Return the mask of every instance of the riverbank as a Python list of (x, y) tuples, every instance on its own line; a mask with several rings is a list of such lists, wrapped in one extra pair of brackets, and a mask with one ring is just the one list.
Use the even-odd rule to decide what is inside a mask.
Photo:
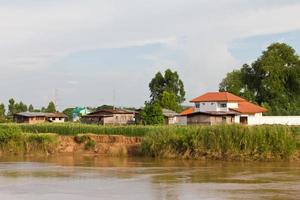
[(264, 161), (275, 160), (298, 160), (300, 153), (300, 127), (282, 126), (256, 126), (252, 127), (235, 125), (205, 126), (157, 126), (153, 127), (149, 126), (103, 126), (68, 124), (61, 125), (54, 124), (32, 125), (6, 124), (0, 124), (0, 152), (3, 154), (44, 154), (48, 155), (61, 153), (80, 154), (95, 154), (113, 156), (143, 156), (161, 158), (192, 159), (231, 160), (260, 160)]

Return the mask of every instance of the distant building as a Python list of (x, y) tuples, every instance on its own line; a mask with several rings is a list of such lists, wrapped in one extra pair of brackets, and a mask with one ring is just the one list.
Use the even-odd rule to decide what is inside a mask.
[(86, 108), (77, 107), (75, 108), (74, 109), (72, 113), (72, 121), (79, 121), (81, 117), (90, 113), (90, 110)]
[(177, 124), (179, 123), (180, 117), (181, 117), (179, 113), (177, 113), (174, 111), (167, 109), (162, 109), (163, 114), (165, 122), (164, 120), (164, 124), (168, 125)]
[(82, 122), (85, 123), (95, 124), (106, 125), (110, 124), (113, 125), (119, 125), (134, 124), (135, 122), (135, 116), (136, 112), (135, 111), (120, 109), (102, 109), (97, 111), (89, 113), (89, 114), (82, 116)]
[(57, 112), (55, 113), (51, 113), (33, 112), (23, 112), (15, 114), (13, 118), (14, 122), (19, 123), (24, 123), (33, 124), (49, 122), (58, 123), (63, 123), (67, 117), (65, 114)]
[(254, 118), (258, 117), (262, 117), (262, 113), (268, 111), (264, 108), (249, 102), (242, 98), (232, 94), (228, 92), (210, 92), (205, 94), (191, 100), (196, 106), (186, 110), (181, 113), (182, 116), (186, 116), (187, 124), (210, 124), (210, 125), (223, 123), (228, 124), (239, 123), (244, 124), (248, 124)]

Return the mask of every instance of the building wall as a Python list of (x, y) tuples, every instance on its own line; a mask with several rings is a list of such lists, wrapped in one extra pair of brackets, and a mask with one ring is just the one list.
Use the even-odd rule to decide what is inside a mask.
[(177, 116), (177, 124), (180, 125), (187, 125), (187, 116)]
[(200, 115), (194, 115), (190, 116), (187, 116), (187, 124), (207, 124), (211, 125), (222, 124), (231, 124), (235, 123), (235, 117), (233, 116), (218, 116)]
[(106, 117), (103, 119), (103, 123), (106, 124), (132, 124), (134, 123), (134, 119), (135, 115), (133, 114), (115, 114), (111, 117)]
[(42, 123), (46, 122), (46, 117), (29, 117), (21, 116), (17, 116), (15, 117), (14, 118), (14, 122), (18, 123), (22, 123), (35, 124)]
[(193, 116), (189, 115), (191, 116), (187, 116), (187, 124), (211, 124), (210, 117), (211, 116), (205, 115), (191, 115)]
[[(200, 107), (195, 109), (197, 110), (196, 111), (204, 112), (211, 111), (229, 111), (229, 108), (238, 108), (238, 103), (232, 102), (201, 102), (199, 103), (198, 103)], [(221, 107), (221, 104), (226, 104), (226, 107)], [(195, 108), (197, 104), (196, 102), (195, 106)]]
[(234, 116), (210, 116), (211, 122), (212, 125), (221, 124), (233, 124), (234, 122)]
[(300, 116), (249, 116), (248, 119), (248, 125), (258, 125), (267, 124), (271, 125), (273, 124), (290, 125), (300, 125)]
[(62, 118), (56, 117), (51, 117), (49, 118), (48, 119), (48, 120), (54, 123), (64, 123), (65, 122), (65, 118), (60, 117)]
[[(195, 105), (196, 108), (195, 111), (205, 112), (210, 111), (217, 111), (217, 102), (200, 102), (198, 103), (200, 107), (198, 109)], [(197, 103), (196, 104), (197, 106)]]

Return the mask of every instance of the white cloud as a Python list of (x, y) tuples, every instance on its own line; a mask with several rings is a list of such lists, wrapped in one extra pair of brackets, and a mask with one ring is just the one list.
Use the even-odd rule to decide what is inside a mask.
[[(256, 35), (286, 32), (300, 29), (300, 1), (266, 0), (256, 0), (252, 1), (242, 0), (224, 0), (220, 1), (198, 0), (166, 0), (162, 1), (156, 0), (149, 1), (135, 0), (74, 0), (30, 1), (13, 0), (11, 1), (0, 1), (0, 70), (5, 71), (6, 77), (3, 79), (7, 82), (13, 82), (17, 72), (32, 71), (28, 76), (44, 76), (42, 85), (49, 90), (51, 85), (46, 82), (62, 76), (51, 72), (54, 63), (73, 53), (91, 49), (104, 48), (114, 48), (155, 43), (163, 43), (171, 49), (181, 50), (183, 61), (173, 60), (162, 57), (159, 53), (147, 56), (155, 61), (152, 68), (136, 73), (131, 81), (141, 82), (139, 75), (145, 73), (153, 73), (163, 65), (173, 65), (182, 75), (187, 87), (188, 99), (204, 91), (217, 89), (217, 84), (225, 73), (236, 67), (237, 62), (228, 51), (228, 44), (235, 39)], [(122, 98), (125, 104), (143, 104), (140, 100), (136, 101), (133, 94), (126, 96), (125, 91)], [(146, 91), (139, 96), (146, 96), (148, 88), (146, 83), (149, 80), (144, 80), (143, 84), (136, 84), (136, 91)], [(133, 85), (125, 82), (128, 76), (123, 74), (118, 75), (118, 79), (124, 81), (124, 91)], [(6, 100), (8, 95), (17, 96), (22, 96), (17, 88), (13, 88), (14, 93), (6, 92), (2, 100)], [(98, 90), (108, 90), (109, 84), (98, 86)], [(34, 83), (26, 81), (27, 88), (34, 87)], [(19, 80), (26, 80), (25, 76), (18, 75)], [(82, 97), (76, 103), (85, 102)], [(59, 69), (55, 69), (55, 73), (59, 73)], [(115, 75), (107, 74), (108, 78)], [(27, 99), (32, 100), (33, 96)], [(4, 89), (3, 84), (0, 89)]]

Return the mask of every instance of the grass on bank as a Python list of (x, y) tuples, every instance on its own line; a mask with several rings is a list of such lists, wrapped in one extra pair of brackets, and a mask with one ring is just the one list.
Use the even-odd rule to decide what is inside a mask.
[(251, 126), (230, 125), (232, 126), (222, 125), (218, 126), (206, 126), (192, 127), (188, 132), (182, 133), (174, 131), (163, 131), (153, 132), (145, 137), (142, 146), (142, 150), (145, 155), (156, 157), (170, 157), (193, 158), (202, 158), (202, 157), (215, 159), (236, 160), (243, 160), (247, 159), (256, 160), (283, 159), (287, 159), (291, 157), (299, 147), (299, 128), (286, 126)]
[(35, 153), (50, 153), (55, 150), (56, 146), (58, 143), (58, 138), (56, 134), (43, 134), (23, 133), (22, 130), (18, 127), (1, 127), (0, 125), (0, 152), (5, 153), (10, 153), (14, 154), (34, 152)]
[[(236, 160), (247, 159), (263, 160), (274, 159), (285, 159), (289, 158), (298, 150), (300, 150), (300, 126), (251, 126), (229, 125), (207, 126), (106, 126), (66, 123), (64, 124), (39, 124), (35, 125), (21, 124), (0, 124), (0, 148), (9, 148), (16, 151), (28, 151), (35, 148), (41, 151), (49, 151), (57, 139), (57, 135), (47, 134), (42, 133), (53, 133), (61, 135), (77, 136), (74, 140), (85, 142), (85, 136), (79, 137), (78, 134), (91, 133), (105, 135), (143, 136), (142, 149), (144, 155), (156, 157), (202, 158), (203, 157), (215, 159), (232, 159)], [(87, 146), (87, 149), (91, 147)]]

